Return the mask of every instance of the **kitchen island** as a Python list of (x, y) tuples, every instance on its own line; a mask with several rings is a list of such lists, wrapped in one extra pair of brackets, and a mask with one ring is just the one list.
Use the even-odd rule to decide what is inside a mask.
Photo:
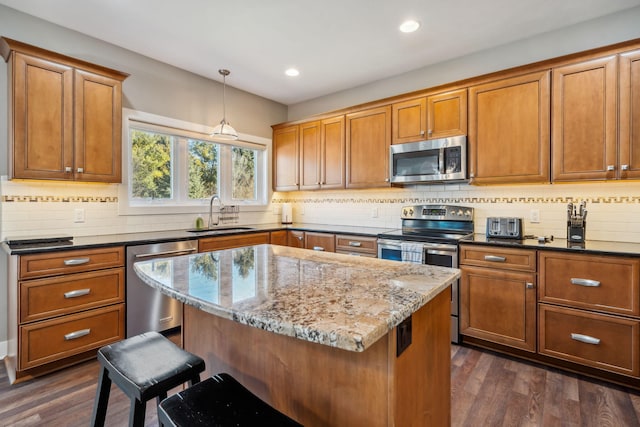
[(459, 270), (432, 266), (401, 263), (271, 245), (257, 245), (246, 247), (135, 263), (135, 271), (146, 283), (185, 303), (183, 330), (184, 348), (206, 359), (208, 375), (227, 371), (265, 401), (307, 426), (363, 426), (448, 425), (450, 420), (450, 284), (459, 277)]

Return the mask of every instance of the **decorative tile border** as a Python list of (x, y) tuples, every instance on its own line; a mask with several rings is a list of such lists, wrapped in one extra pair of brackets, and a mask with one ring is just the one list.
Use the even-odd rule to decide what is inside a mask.
[(344, 204), (370, 204), (374, 203), (383, 204), (488, 204), (511, 203), (567, 203), (584, 201), (590, 203), (617, 204), (640, 203), (640, 196), (597, 196), (583, 197), (561, 196), (544, 197), (532, 196), (526, 196), (524, 197), (406, 197), (384, 198), (297, 198), (276, 198), (271, 201), (274, 203), (294, 203), (317, 204), (323, 203)]
[(2, 202), (60, 202), (64, 203), (69, 202), (84, 202), (111, 203), (118, 203), (118, 197), (114, 196), (107, 196), (103, 197), (99, 196), (36, 196), (6, 195), (2, 197)]

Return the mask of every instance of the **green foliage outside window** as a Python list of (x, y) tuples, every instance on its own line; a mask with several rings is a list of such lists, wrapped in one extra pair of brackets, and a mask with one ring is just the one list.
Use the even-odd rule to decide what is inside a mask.
[(215, 194), (219, 194), (218, 187), (218, 146), (212, 143), (203, 141), (189, 140), (188, 146), (189, 160), (189, 199), (199, 199), (208, 198)]
[(131, 131), (133, 169), (132, 184), (132, 197), (137, 198), (167, 199), (172, 197), (171, 190), (171, 137), (167, 135), (136, 130)]
[(238, 147), (232, 147), (232, 173), (233, 177), (232, 196), (233, 200), (256, 200), (255, 176), (256, 166), (256, 154), (255, 150)]

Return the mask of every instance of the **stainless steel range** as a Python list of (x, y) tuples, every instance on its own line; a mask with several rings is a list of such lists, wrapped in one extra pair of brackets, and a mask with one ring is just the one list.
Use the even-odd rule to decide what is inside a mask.
[[(458, 241), (473, 236), (474, 226), (473, 220), (474, 209), (469, 207), (448, 205), (418, 205), (403, 207), (401, 212), (402, 228), (394, 231), (378, 235), (378, 258), (458, 268)], [(459, 343), (459, 280), (452, 285), (451, 294), (451, 338), (454, 343)]]

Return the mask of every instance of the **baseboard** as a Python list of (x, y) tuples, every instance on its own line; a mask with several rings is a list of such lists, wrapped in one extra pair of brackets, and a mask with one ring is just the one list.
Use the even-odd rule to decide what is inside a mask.
[(0, 360), (4, 359), (7, 355), (8, 347), (8, 342), (6, 341), (0, 341)]

